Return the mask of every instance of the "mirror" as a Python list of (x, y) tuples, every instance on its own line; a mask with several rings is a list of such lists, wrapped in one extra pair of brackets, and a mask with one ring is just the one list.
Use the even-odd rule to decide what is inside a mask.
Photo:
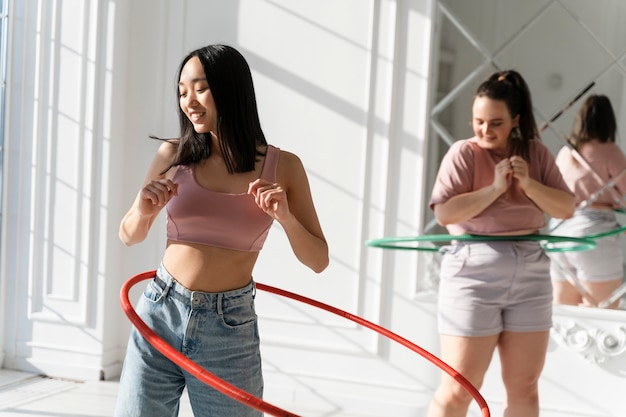
[[(524, 76), (531, 90), (537, 123), (541, 130), (541, 139), (555, 155), (564, 144), (563, 135), (570, 135), (577, 110), (589, 94), (603, 94), (609, 97), (614, 108), (618, 126), (617, 143), (626, 150), (620, 131), (626, 130), (626, 3), (622, 0), (604, 0), (600, 3), (580, 0), (477, 0), (470, 2), (463, 0), (440, 0), (437, 4), (433, 53), (435, 54), (433, 80), (436, 91), (433, 90), (430, 119), (430, 148), (427, 189), (431, 191), (439, 164), (449, 145), (456, 140), (471, 137), (473, 133), (469, 124), (473, 94), (480, 83), (495, 70), (514, 68)], [(435, 221), (432, 212), (428, 211), (424, 233), (446, 233)], [(622, 298), (621, 306), (626, 305), (626, 298)]]

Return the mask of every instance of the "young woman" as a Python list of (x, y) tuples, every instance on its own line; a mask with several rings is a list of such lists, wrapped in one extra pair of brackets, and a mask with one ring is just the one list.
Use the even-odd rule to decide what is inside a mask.
[[(603, 95), (590, 95), (580, 108), (575, 121), (571, 137), (571, 146), (564, 146), (557, 155), (556, 162), (567, 184), (575, 194), (577, 208), (573, 217), (563, 222), (556, 220), (552, 220), (553, 234), (578, 237), (605, 232), (619, 228), (614, 209), (624, 207), (626, 191), (626, 157), (615, 141), (617, 126), (615, 115), (609, 98)], [(623, 277), (623, 257), (619, 234), (596, 239), (597, 247), (589, 251), (554, 253), (551, 269), (554, 289), (555, 303), (574, 305), (593, 305), (609, 299), (613, 292), (621, 285)], [(580, 290), (569, 280), (577, 280), (591, 300), (583, 297)], [(620, 300), (616, 300), (607, 306), (616, 309)], [(615, 181), (615, 187), (605, 187), (610, 181)]]
[[(442, 259), (438, 307), (438, 314), (442, 359), (468, 379), (475, 386), (480, 388), (496, 347), (500, 356), (503, 382), (506, 389), (506, 417), (534, 417), (539, 413), (537, 383), (544, 364), (551, 324), (552, 291), (549, 273), (549, 259), (537, 241), (521, 241), (458, 242), (452, 245)], [(441, 164), (433, 191), (430, 204), (439, 223), (447, 228), (450, 234), (511, 235), (535, 234), (545, 226), (544, 214), (565, 219), (573, 214), (574, 199), (554, 163), (554, 157), (540, 141), (532, 110), (531, 97), (526, 83), (518, 72), (510, 70), (495, 73), (480, 85), (474, 98), (472, 109), (472, 122), (474, 137), (456, 142), (450, 147)], [(466, 415), (472, 396), (455, 380), (444, 373), (429, 409), (429, 417), (454, 417)]]
[[(278, 221), (286, 233), (296, 258), (315, 272), (322, 272), (329, 263), (328, 249), (313, 203), (306, 174), (300, 159), (296, 155), (268, 145), (260, 125), (250, 68), (240, 53), (227, 45), (210, 45), (192, 52), (183, 59), (178, 72), (177, 94), (179, 101), (180, 138), (163, 142), (156, 154), (137, 197), (120, 224), (120, 238), (127, 246), (144, 241), (158, 213), (165, 207), (167, 212), (167, 244), (157, 275), (148, 285), (136, 309), (145, 322), (167, 342), (210, 372), (257, 397), (262, 397), (263, 385), (258, 331), (254, 303), (253, 269), (272, 222)], [(133, 329), (129, 342), (120, 383), (116, 417), (169, 417), (177, 415), (180, 396), (186, 386), (195, 416), (262, 416), (260, 412), (238, 402), (202, 383), (163, 356)]]

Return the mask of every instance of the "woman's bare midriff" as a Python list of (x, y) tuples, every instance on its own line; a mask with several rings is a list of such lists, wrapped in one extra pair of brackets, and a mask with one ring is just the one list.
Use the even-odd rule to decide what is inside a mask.
[(527, 230), (522, 230), (510, 232), (502, 233), (494, 233), (476, 234), (474, 235), (481, 236), (520, 236), (533, 234), (537, 234), (540, 232), (536, 229), (529, 229)]
[(497, 236), (519, 236), (533, 234), (537, 234), (539, 230), (533, 229), (529, 229), (527, 230), (521, 230), (512, 232), (504, 233), (492, 233), (488, 235)]
[(612, 204), (604, 203), (593, 203), (589, 205), (590, 208), (600, 210), (614, 210), (614, 206)]
[(258, 252), (250, 252), (226, 249), (207, 245), (179, 242), (169, 240), (163, 259), (163, 265), (172, 277), (189, 290), (207, 292), (219, 292), (228, 291), (244, 287), (249, 284), (252, 278), (252, 271), (258, 256)]

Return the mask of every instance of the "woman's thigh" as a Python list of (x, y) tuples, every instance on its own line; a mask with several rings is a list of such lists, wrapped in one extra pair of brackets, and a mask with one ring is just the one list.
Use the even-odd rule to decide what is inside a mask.
[[(474, 386), (479, 389), (482, 384), (483, 379), (491, 361), (493, 354), (499, 338), (498, 334), (495, 335), (476, 337), (440, 335), (441, 347), (441, 356), (442, 360), (465, 378)], [(457, 380), (445, 374), (442, 380), (443, 385), (454, 391), (463, 391), (466, 389), (461, 386)]]
[(508, 391), (511, 390), (531, 388), (536, 385), (544, 366), (549, 339), (549, 329), (548, 331), (530, 332), (503, 332), (498, 343), (498, 348), (500, 357), (503, 381)]

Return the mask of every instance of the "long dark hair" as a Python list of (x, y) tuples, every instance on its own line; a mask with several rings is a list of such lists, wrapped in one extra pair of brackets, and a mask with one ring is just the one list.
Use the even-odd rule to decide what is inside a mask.
[(604, 95), (590, 95), (585, 101), (578, 111), (572, 130), (571, 141), (574, 146), (577, 147), (584, 143), (595, 139), (601, 142), (613, 142), (614, 144), (617, 130), (617, 123), (612, 105), (608, 97)]
[(539, 133), (533, 113), (531, 95), (527, 84), (521, 75), (516, 70), (505, 70), (494, 73), (478, 87), (475, 97), (488, 97), (489, 99), (503, 101), (507, 106), (510, 116), (513, 118), (519, 115), (519, 135), (512, 135), (508, 141), (509, 155), (519, 155), (529, 162), (529, 149), (531, 140), (540, 140)]
[[(196, 57), (200, 60), (215, 104), (217, 115), (217, 135), (220, 148), (229, 173), (236, 173), (253, 171), (259, 154), (257, 146), (268, 144), (260, 124), (253, 82), (250, 69), (244, 57), (234, 48), (226, 45), (216, 44), (206, 46), (190, 52), (179, 65), (176, 87), (177, 104), (180, 98), (178, 83), (184, 66), (191, 58)], [(172, 141), (177, 147), (177, 153), (174, 161), (166, 171), (177, 165), (188, 165), (199, 162), (211, 154), (210, 144), (211, 140), (210, 133), (197, 133), (192, 124), (178, 103), (178, 111), (180, 128), (180, 138)]]

